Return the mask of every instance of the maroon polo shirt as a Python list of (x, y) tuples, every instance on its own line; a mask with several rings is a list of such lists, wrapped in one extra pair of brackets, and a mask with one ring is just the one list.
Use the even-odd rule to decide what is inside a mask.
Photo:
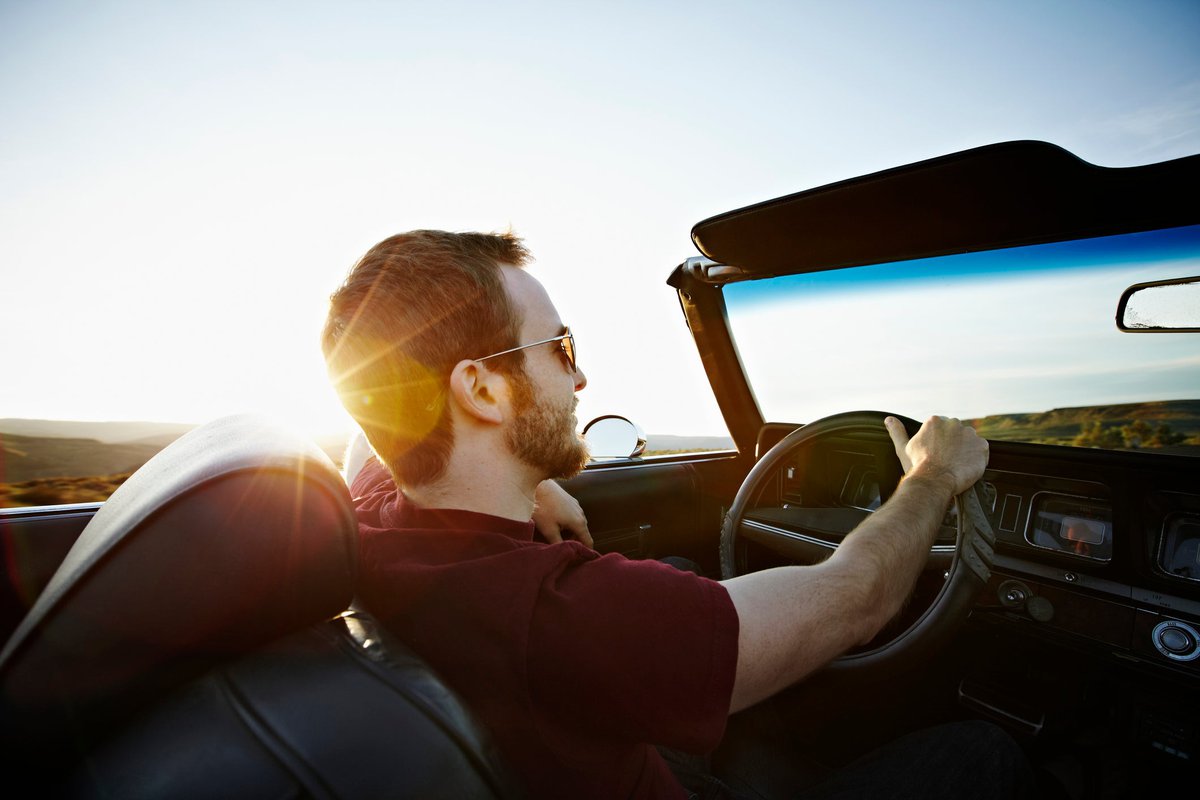
[(723, 736), (736, 668), (738, 621), (731, 599), (720, 584), (654, 561), (633, 561), (616, 554), (601, 555), (573, 541), (550, 544), (534, 541), (534, 525), (473, 512), (418, 508), (397, 491), (387, 471), (372, 458), (352, 483), (360, 529), (360, 603), (425, 659), (460, 696), (492, 734), (504, 758), (534, 798), (681, 798), (686, 796), (653, 744), (701, 754), (713, 750)]

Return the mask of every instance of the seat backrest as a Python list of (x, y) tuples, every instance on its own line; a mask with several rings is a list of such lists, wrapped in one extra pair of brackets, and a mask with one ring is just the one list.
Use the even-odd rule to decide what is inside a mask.
[(501, 800), (520, 797), (484, 732), (455, 697), (422, 662), (367, 616), (348, 614), (275, 641), (242, 658), (220, 666), (166, 696), (88, 752), (86, 768), (72, 770), (56, 794), (74, 798), (120, 797), (126, 800), (287, 797), (449, 800)]
[(37, 779), (58, 778), (61, 792), (74, 796), (173, 797), (335, 796), (512, 797), (513, 793), (486, 738), (452, 694), (422, 662), (366, 617), (342, 615), (353, 597), (357, 528), (348, 490), (331, 461), (314, 444), (257, 416), (235, 416), (211, 422), (178, 439), (130, 477), (99, 510), (0, 654), (0, 754), (17, 769), (38, 770)]
[(352, 597), (355, 560), (355, 522), (347, 490), (327, 456), (312, 443), (258, 416), (226, 417), (193, 430), (160, 452), (120, 486), (94, 516), (0, 654), (0, 695), (3, 701), (5, 747), (27, 744), (44, 747), (58, 740), (74, 741), (89, 728), (111, 724), (216, 663), (344, 610)]

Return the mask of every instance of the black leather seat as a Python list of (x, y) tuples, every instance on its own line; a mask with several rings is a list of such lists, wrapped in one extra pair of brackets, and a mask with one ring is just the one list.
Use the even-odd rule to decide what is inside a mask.
[(346, 611), (353, 596), (356, 528), (348, 491), (330, 460), (312, 443), (254, 416), (219, 419), (182, 437), (139, 470), (104, 503), (0, 655), (0, 745), (10, 786), (29, 780), (41, 796), (169, 797), (506, 798), (518, 795), (479, 726), (429, 668), (366, 616)]

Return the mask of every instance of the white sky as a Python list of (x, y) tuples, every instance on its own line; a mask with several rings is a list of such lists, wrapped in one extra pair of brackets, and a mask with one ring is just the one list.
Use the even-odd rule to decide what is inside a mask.
[[(812, 420), (848, 410), (871, 409), (901, 413), (920, 420), (937, 413), (971, 419), (996, 414), (1045, 411), (1056, 408), (1195, 398), (1200, 396), (1200, 342), (1192, 335), (1132, 335), (1120, 332), (1113, 321), (1118, 299), (1127, 286), (1144, 281), (1198, 274), (1200, 265), (1194, 259), (1083, 270), (1031, 272), (906, 285), (845, 295), (797, 293), (768, 302), (741, 304), (731, 301), (730, 313), (743, 361), (768, 421)], [(779, 337), (780, 330), (803, 331), (803, 335)], [(836, 340), (836, 351), (821, 345)]]
[(517, 230), (539, 259), (536, 270), (574, 331), (590, 384), (581, 397), (579, 417), (624, 412), (650, 433), (722, 433), (722, 424), (666, 276), (692, 249), (689, 227), (706, 216), (767, 198), (966, 148), (1010, 139), (1045, 139), (1107, 167), (1147, 163), (1200, 152), (1200, 5), (1195, 2), (841, 2), (652, 3), (272, 2), (0, 2), (0, 416), (198, 421), (241, 410), (271, 410), (312, 431), (338, 426), (343, 418), (324, 375), (317, 339), (327, 297), (361, 253), (388, 234), (419, 227)]

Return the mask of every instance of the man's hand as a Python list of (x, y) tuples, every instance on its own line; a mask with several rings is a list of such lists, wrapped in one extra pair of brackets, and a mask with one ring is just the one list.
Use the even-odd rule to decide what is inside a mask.
[(564, 537), (572, 538), (587, 547), (593, 547), (593, 541), (589, 532), (586, 518), (579, 503), (556, 482), (552, 480), (546, 480), (539, 484), (535, 492), (535, 509), (532, 517), (537, 531), (548, 543), (557, 543), (562, 541)]
[(953, 484), (953, 494), (960, 494), (981, 478), (988, 460), (989, 449), (987, 440), (980, 438), (972, 427), (964, 425), (956, 419), (935, 416), (928, 419), (914, 437), (909, 440), (903, 424), (894, 417), (886, 417), (885, 423), (906, 474), (916, 473), (945, 479)]

